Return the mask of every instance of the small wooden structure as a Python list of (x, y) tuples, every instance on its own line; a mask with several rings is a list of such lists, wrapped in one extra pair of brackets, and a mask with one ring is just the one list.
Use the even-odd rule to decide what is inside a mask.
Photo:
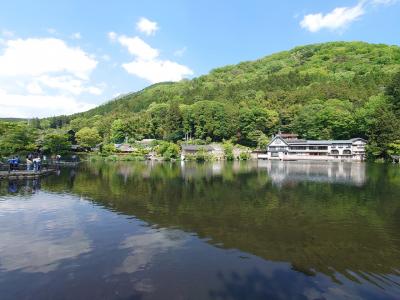
[(0, 171), (0, 180), (5, 179), (32, 179), (37, 178), (43, 176), (49, 175), (56, 172), (56, 169), (43, 169), (45, 170), (37, 171), (38, 172), (33, 171), (19, 170), (14, 170), (10, 172), (8, 171)]

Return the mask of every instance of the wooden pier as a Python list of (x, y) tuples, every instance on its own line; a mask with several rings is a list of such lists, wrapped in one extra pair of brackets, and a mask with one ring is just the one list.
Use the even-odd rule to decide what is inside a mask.
[(8, 171), (0, 171), (0, 180), (5, 179), (33, 179), (52, 174), (56, 172), (56, 169), (43, 169), (45, 170), (37, 171), (38, 172), (33, 171), (15, 170), (10, 172)]

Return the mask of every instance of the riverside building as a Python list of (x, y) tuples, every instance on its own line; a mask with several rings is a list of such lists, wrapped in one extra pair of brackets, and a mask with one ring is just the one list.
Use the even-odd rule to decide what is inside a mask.
[(365, 150), (366, 140), (359, 138), (354, 138), (347, 140), (308, 140), (298, 139), (297, 134), (280, 134), (275, 135), (267, 147), (267, 153), (265, 158), (269, 159), (286, 160), (337, 160), (360, 161), (365, 160)]

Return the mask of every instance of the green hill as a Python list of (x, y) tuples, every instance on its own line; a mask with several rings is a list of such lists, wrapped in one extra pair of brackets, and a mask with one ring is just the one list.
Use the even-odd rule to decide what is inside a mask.
[(400, 70), (400, 47), (380, 44), (371, 44), (360, 42), (332, 42), (328, 43), (297, 47), (289, 51), (280, 52), (255, 61), (245, 62), (216, 69), (209, 74), (190, 80), (186, 80), (176, 83), (163, 83), (153, 85), (139, 92), (130, 94), (86, 112), (83, 116), (92, 116), (96, 114), (106, 114), (112, 112), (137, 112), (147, 108), (152, 102), (163, 103), (173, 100), (188, 104), (203, 100), (211, 100), (225, 103), (236, 104), (255, 100), (263, 102), (270, 108), (281, 110), (294, 104), (304, 104), (314, 99), (326, 100), (335, 98), (350, 101), (356, 104), (364, 102), (369, 97), (380, 93), (392, 75)]
[[(83, 120), (92, 119), (93, 123), (98, 125), (101, 134), (113, 140), (126, 136), (134, 138), (145, 137), (177, 140), (182, 138), (185, 132), (189, 132), (193, 137), (212, 140), (233, 139), (240, 143), (254, 146), (262, 133), (268, 136), (280, 129), (286, 131), (295, 131), (307, 138), (346, 138), (357, 136), (368, 138), (380, 132), (373, 132), (373, 123), (383, 116), (394, 119), (393, 99), (387, 95), (387, 87), (392, 84), (400, 70), (400, 47), (360, 42), (332, 42), (303, 46), (268, 56), (255, 61), (245, 62), (216, 69), (204, 76), (175, 83), (162, 83), (153, 85), (138, 92), (123, 96), (89, 111), (72, 116), (72, 125), (78, 128), (86, 124)], [(119, 117), (120, 121), (112, 128), (111, 124)], [(176, 117), (170, 116), (175, 111)]]
[(170, 82), (152, 85), (140, 91), (125, 95), (83, 113), (40, 120), (40, 124), (35, 123), (38, 128), (64, 128), (78, 131), (84, 127), (95, 127), (104, 143), (119, 142), (127, 138), (133, 140), (144, 138), (153, 138), (174, 141), (182, 140), (186, 133), (199, 140), (220, 141), (229, 139), (236, 143), (251, 146), (263, 144), (270, 136), (279, 130), (298, 132), (301, 137), (313, 139), (343, 139), (357, 136), (369, 139), (369, 152), (376, 157), (387, 156), (395, 151), (392, 146), (400, 144), (400, 131), (398, 119), (400, 115), (400, 47), (380, 44), (370, 44), (362, 42), (330, 42), (299, 47), (267, 56), (261, 59), (218, 68), (203, 76), (174, 83)]

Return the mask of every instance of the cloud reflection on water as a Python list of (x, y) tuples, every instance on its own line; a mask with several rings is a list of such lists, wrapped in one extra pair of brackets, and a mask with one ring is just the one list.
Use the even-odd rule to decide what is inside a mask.
[(66, 200), (59, 196), (50, 194), (40, 194), (41, 201), (36, 201), (36, 195), (17, 201), (11, 199), (0, 201), (0, 216), (8, 225), (4, 228), (0, 228), (0, 268), (7, 271), (22, 270), (25, 272), (41, 272), (45, 273), (55, 270), (63, 259), (70, 259), (91, 251), (91, 241), (84, 232), (79, 224), (82, 221), (77, 213), (77, 208), (79, 201)]
[(150, 229), (144, 233), (130, 236), (124, 239), (119, 246), (120, 249), (129, 249), (129, 254), (123, 261), (121, 265), (117, 267), (114, 271), (115, 274), (128, 273), (133, 273), (137, 271), (142, 270), (152, 263), (153, 259), (159, 254), (182, 247), (187, 239), (187, 234), (185, 234), (181, 231), (177, 230), (172, 230), (162, 229), (156, 230)]

